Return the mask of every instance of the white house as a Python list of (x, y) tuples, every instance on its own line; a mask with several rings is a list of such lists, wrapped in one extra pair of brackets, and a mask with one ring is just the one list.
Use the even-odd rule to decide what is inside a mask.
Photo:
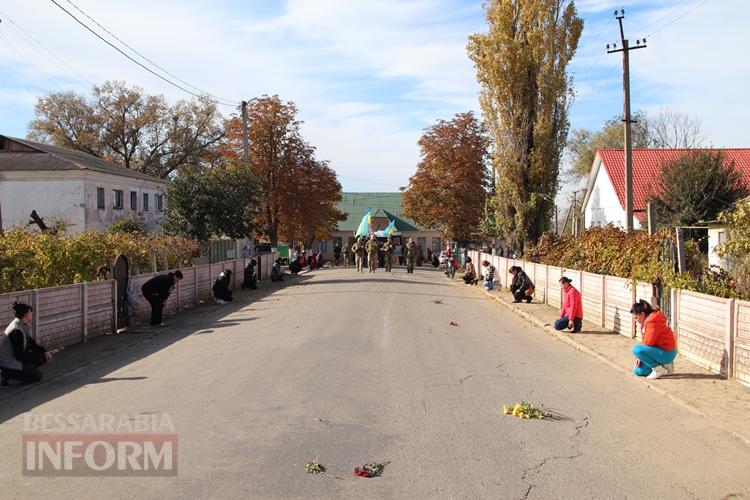
[(71, 232), (76, 233), (86, 230), (97, 231), (105, 230), (113, 222), (121, 218), (134, 216), (142, 221), (149, 230), (158, 229), (165, 207), (164, 191), (168, 183), (164, 180), (118, 166), (88, 154), (41, 143), (0, 135), (0, 228), (9, 228), (13, 226), (27, 226), (33, 210), (48, 223), (57, 219), (67, 224)]
[[(582, 207), (585, 228), (610, 224), (621, 228), (625, 227), (625, 212), (624, 149), (604, 149), (597, 151), (590, 174), (586, 193)], [(661, 171), (664, 165), (681, 157), (691, 151), (687, 149), (645, 149), (635, 148), (633, 152), (633, 188), (634, 228), (638, 229), (647, 224), (646, 208), (647, 200), (658, 193)], [(715, 149), (722, 152), (728, 162), (734, 161), (736, 168), (743, 173), (744, 182), (750, 185), (750, 148)]]

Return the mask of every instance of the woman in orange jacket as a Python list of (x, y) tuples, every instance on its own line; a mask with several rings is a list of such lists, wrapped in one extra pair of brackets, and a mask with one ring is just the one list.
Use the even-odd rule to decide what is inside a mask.
[(641, 300), (632, 306), (630, 311), (641, 326), (643, 338), (642, 343), (634, 345), (632, 349), (633, 354), (637, 359), (633, 372), (636, 376), (644, 376), (650, 379), (655, 379), (665, 375), (673, 373), (673, 362), (677, 354), (677, 347), (674, 333), (667, 324), (667, 318), (658, 309), (654, 309), (647, 301)]

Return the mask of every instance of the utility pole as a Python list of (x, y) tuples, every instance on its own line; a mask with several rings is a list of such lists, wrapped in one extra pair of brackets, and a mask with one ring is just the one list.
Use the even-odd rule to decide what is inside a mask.
[(243, 161), (247, 162), (249, 158), (249, 144), (248, 131), (247, 108), (247, 101), (243, 100), (241, 104), (242, 121), (243, 135)]
[(631, 118), (630, 93), (629, 58), (629, 51), (646, 47), (646, 39), (638, 39), (635, 46), (630, 46), (628, 40), (624, 35), (623, 21), (625, 14), (624, 9), (614, 11), (615, 18), (618, 20), (621, 39), (621, 46), (617, 47), (617, 43), (611, 44), (607, 44), (607, 53), (613, 53), (622, 52), (623, 56), (623, 81), (624, 103), (624, 114), (623, 118), (624, 126), (625, 157), (626, 217), (626, 232), (632, 232), (633, 228), (633, 184), (632, 161), (632, 146), (631, 125), (633, 122)]

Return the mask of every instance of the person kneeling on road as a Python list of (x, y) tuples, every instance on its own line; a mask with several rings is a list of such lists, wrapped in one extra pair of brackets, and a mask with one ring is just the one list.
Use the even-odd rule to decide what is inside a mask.
[(30, 326), (32, 319), (33, 308), (26, 304), (15, 302), (12, 307), (15, 318), (6, 329), (4, 334), (0, 334), (0, 386), (4, 387), (8, 385), (8, 379), (14, 379), (24, 382), (37, 382), (42, 380), (43, 376), (38, 368), (52, 360), (52, 354), (37, 344), (31, 335)]
[(509, 272), (514, 276), (510, 286), (510, 290), (514, 297), (514, 303), (519, 303), (525, 299), (528, 303), (532, 303), (533, 296), (535, 289), (534, 284), (528, 276), (522, 269), (520, 266), (511, 266)]
[(244, 277), (243, 282), (240, 287), (243, 289), (257, 289), (257, 277), (255, 272), (255, 268), (257, 265), (256, 259), (252, 259), (245, 268), (244, 273)]
[(564, 276), (558, 281), (562, 285), (563, 299), (563, 304), (560, 312), (561, 318), (556, 320), (554, 326), (556, 330), (572, 329), (572, 333), (577, 333), (581, 331), (582, 325), (583, 311), (581, 294), (576, 288), (572, 286), (572, 280)]
[(673, 362), (677, 354), (677, 347), (674, 333), (667, 324), (667, 319), (662, 312), (654, 308), (646, 300), (641, 300), (632, 306), (630, 311), (642, 328), (643, 343), (634, 345), (632, 349), (633, 354), (636, 358), (636, 365), (633, 370), (634, 375), (654, 379), (668, 374), (672, 374), (674, 370)]
[(464, 284), (472, 284), (472, 285), (477, 283), (476, 272), (474, 265), (470, 257), (466, 257), (465, 273), (463, 277)]
[[(282, 267), (282, 263), (281, 259), (277, 259), (271, 271), (271, 282), (284, 282), (284, 273)], [(292, 267), (290, 263), (290, 271)], [(298, 262), (297, 259), (294, 260)], [(299, 272), (299, 269), (296, 271)], [(301, 270), (301, 265), (300, 268)]]
[(222, 305), (233, 301), (232, 292), (229, 287), (232, 273), (231, 270), (224, 270), (217, 278), (212, 288), (213, 295), (216, 302)]

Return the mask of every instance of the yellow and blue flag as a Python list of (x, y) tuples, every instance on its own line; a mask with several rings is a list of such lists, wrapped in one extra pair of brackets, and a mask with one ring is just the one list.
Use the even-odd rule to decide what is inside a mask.
[(370, 231), (371, 219), (371, 209), (368, 209), (361, 222), (355, 234), (355, 237), (364, 236), (368, 235)]
[(384, 234), (386, 237), (390, 236), (392, 232), (397, 231), (397, 229), (395, 225), (395, 219), (389, 223), (388, 227), (384, 230)]

